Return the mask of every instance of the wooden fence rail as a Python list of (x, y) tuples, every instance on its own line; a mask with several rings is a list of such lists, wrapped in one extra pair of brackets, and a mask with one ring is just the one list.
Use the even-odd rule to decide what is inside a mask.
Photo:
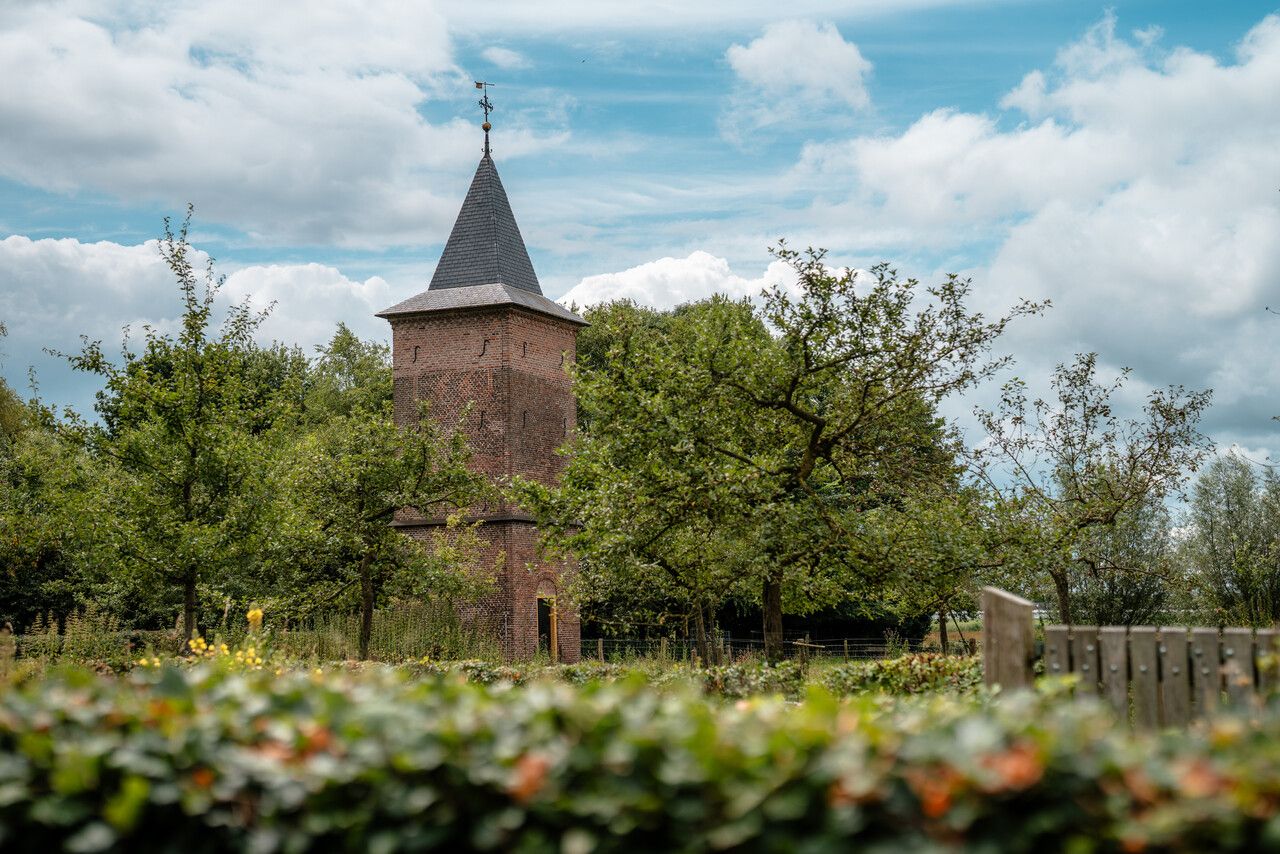
[[(1076, 675), (1076, 696), (1098, 696), (1110, 703), (1120, 717), (1142, 728), (1182, 725), (1210, 716), (1220, 708), (1247, 709), (1278, 688), (1277, 656), (1280, 652), (1280, 633), (1273, 629), (1217, 628), (1090, 626), (1052, 625), (1044, 629), (1044, 671), (1047, 676)], [(1033, 657), (1026, 652), (1027, 640), (1034, 628), (1031, 603), (991, 587), (983, 592), (984, 638), (996, 641), (983, 649), (987, 685), (1018, 687), (1030, 686), (1034, 671)]]

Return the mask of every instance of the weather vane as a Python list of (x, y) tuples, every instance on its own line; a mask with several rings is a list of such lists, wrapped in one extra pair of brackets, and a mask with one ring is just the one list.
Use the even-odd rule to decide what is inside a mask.
[(482, 81), (475, 81), (475, 87), (483, 92), (482, 99), (477, 103), (483, 108), (485, 120), (482, 125), (485, 135), (484, 152), (487, 157), (490, 153), (489, 132), (492, 126), (489, 120), (489, 114), (493, 110), (493, 106), (488, 97), (487, 88), (493, 84)]

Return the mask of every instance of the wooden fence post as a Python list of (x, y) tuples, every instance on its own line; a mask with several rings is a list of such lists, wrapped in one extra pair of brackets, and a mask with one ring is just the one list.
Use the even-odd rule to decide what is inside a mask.
[(1277, 642), (1280, 637), (1275, 629), (1259, 629), (1256, 634), (1257, 665), (1259, 693), (1264, 701), (1275, 691), (1278, 683), (1276, 666)]
[(993, 587), (984, 587), (982, 593), (983, 615), (984, 680), (987, 686), (999, 685), (1006, 689), (1031, 687), (1033, 680), (1034, 637), (1033, 630), (1034, 605), (1030, 601)]
[(1222, 656), (1227, 695), (1234, 709), (1243, 709), (1248, 707), (1254, 696), (1254, 671), (1252, 630), (1246, 628), (1225, 628), (1222, 635)]
[(1070, 645), (1069, 628), (1065, 626), (1050, 626), (1045, 628), (1045, 673), (1049, 676), (1064, 676), (1071, 672), (1070, 661)]
[(1195, 719), (1203, 719), (1214, 713), (1219, 706), (1221, 691), (1220, 660), (1218, 630), (1213, 628), (1193, 628), (1191, 632), (1192, 642), (1193, 689), (1195, 705), (1194, 712)]
[(1154, 627), (1133, 626), (1129, 632), (1129, 649), (1135, 726), (1144, 729), (1156, 729), (1159, 725), (1159, 698), (1157, 633)]
[(604, 643), (603, 638), (597, 638), (597, 657), (600, 662), (604, 662), (605, 658), (604, 651)]
[(1121, 720), (1127, 723), (1130, 719), (1129, 712), (1129, 681), (1127, 637), (1127, 629), (1122, 626), (1118, 627), (1106, 626), (1099, 629), (1100, 669), (1104, 694)]
[(1100, 675), (1098, 645), (1098, 626), (1074, 626), (1072, 630), (1071, 652), (1072, 662), (1071, 672), (1079, 675), (1076, 691), (1078, 696), (1084, 695), (1097, 696), (1099, 689)]
[(1161, 721), (1164, 726), (1184, 725), (1190, 721), (1191, 685), (1188, 661), (1189, 655), (1188, 630), (1181, 627), (1165, 627), (1160, 629), (1159, 648), (1161, 667)]

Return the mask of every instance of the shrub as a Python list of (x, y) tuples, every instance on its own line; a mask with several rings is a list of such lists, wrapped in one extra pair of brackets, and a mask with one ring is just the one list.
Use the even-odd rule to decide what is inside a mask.
[(448, 850), (591, 851), (826, 850), (1265, 850), (1280, 844), (1280, 714), (1266, 713), (1257, 725), (1225, 717), (1204, 732), (1130, 736), (1101, 706), (1019, 694), (993, 700), (860, 697), (839, 702), (819, 691), (797, 706), (775, 697), (729, 704), (710, 703), (692, 691), (658, 693), (633, 682), (583, 688), (551, 683), (498, 689), (440, 677), (413, 678), (388, 668), (323, 673), (236, 671), (205, 664), (189, 668), (139, 669), (125, 679), (105, 680), (83, 670), (62, 671), (0, 695), (0, 848), (13, 851), (90, 850)]
[(794, 661), (783, 661), (773, 665), (766, 663), (740, 663), (707, 668), (701, 672), (704, 690), (709, 694), (732, 698), (741, 698), (764, 694), (779, 694), (790, 697), (796, 697), (801, 693), (804, 683), (804, 669)]
[(835, 694), (850, 694), (866, 692), (876, 692), (894, 694), (913, 694), (943, 692), (969, 693), (977, 689), (983, 684), (982, 664), (979, 658), (947, 656), (934, 653), (918, 653), (885, 660), (854, 662), (834, 666), (823, 673), (818, 682)]

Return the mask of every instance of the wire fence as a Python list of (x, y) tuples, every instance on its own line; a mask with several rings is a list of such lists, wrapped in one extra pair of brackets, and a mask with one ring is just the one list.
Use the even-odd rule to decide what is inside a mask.
[[(941, 651), (938, 645), (903, 639), (867, 638), (844, 638), (813, 640), (806, 637), (784, 638), (783, 655), (789, 659), (807, 659), (822, 658), (846, 660), (870, 660), (895, 658), (905, 654), (926, 651)], [(696, 640), (681, 638), (583, 638), (580, 653), (583, 659), (617, 662), (643, 658), (652, 658), (676, 661), (690, 661), (699, 655)], [(765, 644), (762, 638), (741, 638), (725, 636), (707, 640), (710, 655), (726, 662), (764, 658)], [(976, 642), (950, 641), (948, 651), (954, 654), (975, 654)]]

